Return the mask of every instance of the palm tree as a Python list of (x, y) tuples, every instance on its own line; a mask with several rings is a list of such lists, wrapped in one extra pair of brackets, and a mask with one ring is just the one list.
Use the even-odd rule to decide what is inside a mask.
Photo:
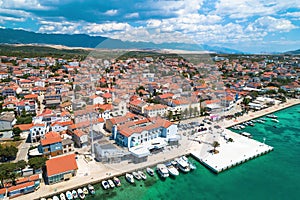
[(216, 152), (216, 148), (220, 146), (220, 143), (217, 141), (215, 141), (212, 143), (213, 149), (214, 147), (213, 152), (215, 153)]

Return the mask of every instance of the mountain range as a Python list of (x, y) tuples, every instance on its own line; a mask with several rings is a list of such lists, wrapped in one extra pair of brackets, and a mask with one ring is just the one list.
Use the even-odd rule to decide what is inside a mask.
[(233, 49), (223, 47), (204, 45), (181, 43), (162, 43), (158, 44), (150, 42), (135, 42), (125, 41), (99, 36), (91, 36), (84, 34), (75, 34), (71, 35), (67, 34), (53, 34), (39, 33), (31, 32), (23, 30), (5, 29), (0, 29), (0, 43), (5, 44), (39, 44), (56, 45), (60, 45), (70, 47), (96, 48), (111, 49), (170, 49), (174, 50), (197, 51), (210, 52), (230, 54), (243, 54), (243, 52)]

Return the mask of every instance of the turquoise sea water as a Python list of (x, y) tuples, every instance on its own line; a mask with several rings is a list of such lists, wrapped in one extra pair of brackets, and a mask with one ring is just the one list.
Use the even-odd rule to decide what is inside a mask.
[(197, 162), (197, 169), (187, 174), (180, 173), (180, 175), (173, 179), (169, 177), (165, 180), (161, 180), (157, 175), (150, 177), (145, 181), (136, 181), (136, 185), (131, 185), (125, 181), (124, 177), (121, 177), (122, 187), (108, 190), (103, 190), (99, 184), (95, 185), (96, 191), (96, 195), (86, 199), (143, 199), (148, 200), (153, 199), (226, 199), (264, 199), (277, 200), (288, 199), (299, 199), (300, 189), (300, 174), (298, 170), (300, 169), (300, 106), (295, 106), (275, 113), (278, 117), (279, 123), (272, 122), (269, 118), (265, 124), (256, 123), (255, 127), (248, 127), (243, 130), (252, 134), (254, 139), (261, 141), (266, 137), (266, 143), (274, 147), (274, 151), (236, 167), (216, 175)]

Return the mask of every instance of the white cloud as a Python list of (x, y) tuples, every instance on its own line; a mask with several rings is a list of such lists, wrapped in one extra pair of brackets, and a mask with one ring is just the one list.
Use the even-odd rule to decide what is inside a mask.
[(20, 18), (10, 17), (4, 16), (0, 16), (0, 23), (4, 23), (6, 21), (20, 22), (24, 22), (25, 20), (25, 18)]
[(297, 28), (296, 26), (291, 23), (292, 22), (286, 19), (277, 19), (273, 17), (268, 16), (264, 16), (264, 17), (259, 18), (252, 23), (249, 24), (247, 28), (248, 31), (254, 32), (258, 32), (263, 30), (269, 32), (278, 32), (276, 31), (283, 32), (288, 32), (293, 29)]
[(296, 18), (300, 18), (300, 12), (288, 12), (288, 13), (281, 15), (284, 16)]
[(109, 16), (113, 16), (117, 14), (118, 12), (118, 10), (114, 9), (110, 10), (107, 10), (104, 14)]
[(216, 3), (215, 8), (217, 9), (216, 10), (212, 12), (223, 16), (228, 16), (231, 18), (245, 18), (253, 16), (264, 16), (276, 14), (279, 11), (284, 11), (289, 8), (300, 8), (300, 5), (298, 0), (288, 0), (286, 1), (278, 0), (227, 0), (221, 0)]
[(42, 5), (39, 0), (1, 0), (0, 2), (0, 6), (3, 8), (20, 9), (38, 10), (46, 10), (51, 8)]
[(134, 13), (130, 13), (125, 15), (125, 18), (131, 19), (132, 18), (139, 18), (139, 13), (135, 12)]

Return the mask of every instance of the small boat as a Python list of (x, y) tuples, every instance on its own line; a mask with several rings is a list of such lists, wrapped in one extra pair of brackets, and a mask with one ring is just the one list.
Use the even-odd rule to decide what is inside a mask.
[(242, 134), (240, 135), (250, 138), (252, 138), (252, 135), (251, 134), (246, 132), (239, 133)]
[(154, 170), (148, 167), (147, 169), (146, 167), (146, 171), (150, 176), (154, 176)]
[(270, 115), (266, 115), (266, 117), (274, 119), (275, 119), (279, 118), (277, 116), (273, 114), (268, 114)]
[(82, 189), (80, 187), (77, 191), (78, 195), (80, 199), (84, 199), (85, 198), (85, 194), (84, 194)]
[(265, 121), (260, 119), (258, 119), (257, 122), (260, 123), (265, 123)]
[(83, 189), (83, 193), (86, 195), (90, 194), (89, 193), (88, 189), (85, 187)]
[(197, 169), (196, 165), (194, 163), (189, 161), (189, 166), (191, 170), (193, 170)]
[(59, 197), (55, 196), (54, 197), (53, 195), (52, 200), (60, 200)]
[(76, 190), (72, 190), (72, 194), (74, 199), (77, 199), (78, 198), (78, 194), (77, 194)]
[(273, 122), (279, 123), (279, 120), (275, 119), (272, 119)]
[(71, 192), (69, 191), (67, 191), (66, 194), (66, 196), (68, 200), (72, 200), (73, 198), (73, 196)]
[(177, 169), (177, 163), (174, 159), (172, 162), (171, 160), (171, 164)]
[(169, 172), (170, 175), (174, 176), (178, 176), (179, 175), (179, 171), (171, 164), (167, 166), (167, 168)]
[(140, 171), (138, 171), (138, 173), (143, 180), (146, 180), (147, 178), (147, 177), (144, 172)]
[(39, 200), (46, 200), (46, 198), (42, 198)]
[(185, 172), (185, 173), (190, 171), (190, 167), (188, 162), (186, 162), (181, 156), (180, 158), (176, 158), (175, 160), (177, 163), (178, 168), (183, 172)]
[(108, 189), (110, 188), (108, 187), (110, 187), (108, 182), (105, 180), (104, 179), (101, 183), (102, 185), (105, 190)]
[(138, 172), (133, 172), (132, 175), (133, 175), (135, 179), (140, 180), (141, 180), (141, 177)]
[(169, 177), (169, 172), (167, 168), (164, 164), (158, 164), (157, 166), (157, 170), (160, 176), (163, 178)]
[(61, 193), (60, 196), (60, 200), (66, 200), (66, 197), (64, 193)]
[(95, 190), (93, 186), (90, 184), (89, 183), (88, 188), (89, 192), (93, 195), (95, 194)]
[(255, 126), (255, 124), (251, 122), (247, 124), (251, 125), (249, 126)]
[(121, 186), (121, 182), (120, 181), (117, 177), (113, 177), (113, 180), (116, 186), (119, 187)]
[(115, 186), (114, 182), (110, 179), (108, 181), (110, 188), (114, 188)]
[(126, 173), (125, 176), (126, 180), (130, 183), (134, 183), (134, 178), (132, 174), (128, 173)]

